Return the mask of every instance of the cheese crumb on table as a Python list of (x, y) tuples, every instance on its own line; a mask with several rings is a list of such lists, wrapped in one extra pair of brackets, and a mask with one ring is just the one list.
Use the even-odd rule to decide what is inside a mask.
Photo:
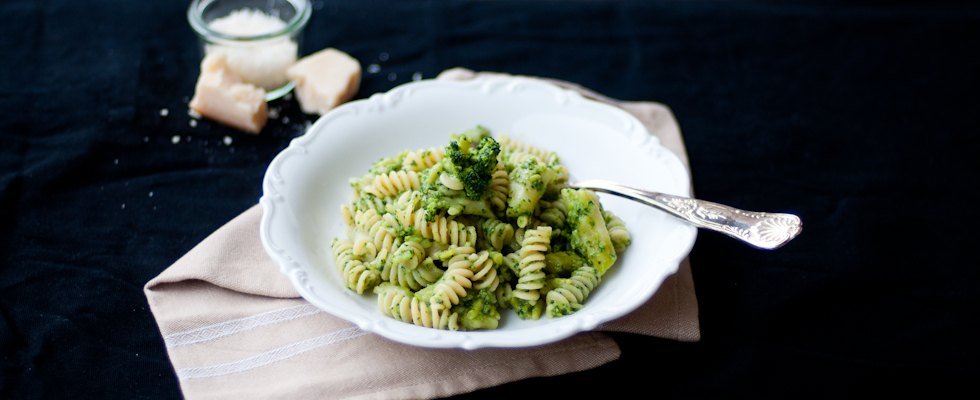
[(241, 77), (232, 72), (228, 67), (226, 57), (222, 54), (210, 54), (202, 61), (201, 72), (195, 89), (195, 93), (189, 105), (192, 110), (208, 118), (250, 133), (259, 133), (266, 123), (268, 114), (264, 90), (253, 85), (243, 82)]
[(303, 58), (287, 70), (287, 75), (295, 84), (296, 95), (303, 112), (310, 114), (324, 114), (335, 107), (352, 98), (358, 90), (361, 76), (361, 67), (357, 60), (345, 53), (333, 48), (328, 48)]

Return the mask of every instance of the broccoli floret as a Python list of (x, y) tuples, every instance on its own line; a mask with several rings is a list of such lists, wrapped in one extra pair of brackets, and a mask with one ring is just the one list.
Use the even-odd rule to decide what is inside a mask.
[(570, 229), (569, 238), (569, 243), (571, 247), (602, 275), (617, 260), (617, 254), (611, 240), (603, 217), (600, 203), (598, 198), (594, 192), (583, 189), (562, 189), (561, 198), (568, 208), (567, 225)]
[[(496, 167), (500, 146), (489, 134), (485, 128), (479, 126), (461, 134), (453, 135), (449, 144), (446, 148), (446, 155), (440, 163), (424, 171), (421, 176), (422, 184), (423, 204), (426, 211), (426, 218), (430, 221), (434, 220), (435, 216), (445, 212), (451, 215), (464, 214), (492, 218), (494, 214), (488, 203), (485, 195), (493, 173)], [(448, 174), (459, 186), (448, 187), (440, 181), (441, 174)]]
[[(463, 190), (466, 197), (472, 200), (478, 200), (482, 198), (497, 164), (497, 157), (500, 152), (500, 146), (498, 142), (489, 136), (489, 132), (483, 127), (477, 127), (458, 135), (454, 135), (446, 149), (446, 154), (442, 162), (446, 171), (454, 175), (464, 186)], [(473, 143), (478, 143), (475, 149)]]
[[(461, 133), (451, 135), (451, 143), (456, 142), (462, 151), (467, 154), (471, 151), (471, 147), (473, 143), (480, 143), (485, 138), (490, 136), (490, 132), (484, 127), (477, 125), (477, 126)], [(447, 156), (452, 157), (448, 153)]]
[(469, 215), (474, 215), (486, 218), (493, 218), (494, 214), (488, 202), (485, 198), (472, 199), (466, 196), (465, 190), (454, 190), (442, 184), (439, 179), (440, 175), (446, 173), (447, 164), (441, 163), (422, 172), (420, 176), (422, 200), (422, 205), (426, 212), (426, 220), (433, 221), (438, 214), (446, 213), (453, 216), (462, 214)]
[(497, 301), (495, 293), (487, 289), (483, 289), (478, 291), (470, 293), (461, 299), (460, 303), (452, 308), (452, 312), (458, 313), (460, 317), (459, 323), (462, 329), (472, 330), (475, 329), (493, 329), (497, 328), (499, 322), (500, 316), (497, 306)]
[(510, 181), (509, 185), (510, 195), (506, 212), (507, 217), (518, 219), (518, 226), (523, 228), (527, 225), (529, 218), (534, 212), (541, 198), (554, 175), (550, 172), (546, 166), (531, 158), (516, 166), (510, 173)]
[(586, 264), (586, 260), (573, 252), (551, 252), (545, 255), (545, 270), (547, 274), (562, 277), (568, 277), (578, 268)]

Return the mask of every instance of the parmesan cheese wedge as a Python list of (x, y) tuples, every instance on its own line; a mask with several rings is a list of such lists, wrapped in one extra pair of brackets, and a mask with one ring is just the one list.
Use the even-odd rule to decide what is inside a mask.
[(359, 62), (348, 54), (333, 48), (328, 48), (303, 58), (287, 70), (287, 77), (295, 84), (297, 98), (304, 113), (312, 114), (324, 114), (335, 107), (352, 98), (356, 93), (359, 87), (361, 76), (361, 68)]
[(225, 54), (215, 53), (205, 57), (201, 65), (201, 73), (197, 82), (194, 96), (189, 105), (192, 110), (204, 116), (229, 126), (254, 134), (259, 133), (267, 122), (268, 112), (264, 90), (253, 85), (243, 82), (241, 77), (232, 72), (228, 67)]

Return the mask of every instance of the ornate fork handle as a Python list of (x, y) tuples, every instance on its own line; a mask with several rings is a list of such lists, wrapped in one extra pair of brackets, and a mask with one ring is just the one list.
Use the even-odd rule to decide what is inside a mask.
[(639, 189), (601, 180), (589, 180), (571, 184), (571, 187), (584, 188), (607, 193), (634, 200), (665, 211), (698, 227), (720, 232), (762, 249), (776, 249), (796, 237), (802, 231), (802, 223), (799, 217), (792, 214), (757, 212), (747, 211), (712, 202)]

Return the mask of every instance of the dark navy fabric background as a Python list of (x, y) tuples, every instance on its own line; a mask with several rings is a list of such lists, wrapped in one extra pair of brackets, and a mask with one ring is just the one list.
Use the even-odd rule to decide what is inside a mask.
[[(695, 193), (702, 198), (749, 209), (800, 213), (806, 225), (800, 238), (774, 253), (755, 250), (715, 233), (701, 232), (691, 254), (704, 340), (693, 344), (622, 334), (613, 335), (624, 351), (621, 360), (593, 370), (554, 378), (536, 378), (462, 396), (485, 399), (543, 390), (551, 396), (581, 394), (583, 389), (618, 391), (632, 389), (659, 397), (861, 398), (888, 393), (978, 391), (973, 383), (980, 375), (980, 267), (977, 241), (980, 101), (980, 9), (946, 5), (806, 4), (716, 2), (538, 1), (317, 1), (306, 33), (305, 52), (336, 46), (380, 70), (365, 74), (359, 98), (456, 66), (569, 80), (622, 100), (658, 100), (672, 108), (683, 131), (692, 164)], [(5, 1), (0, 8), (0, 398), (179, 398), (178, 384), (141, 287), (215, 229), (258, 201), (265, 165), (312, 121), (291, 102), (274, 102), (282, 115), (257, 136), (247, 136), (204, 120), (192, 128), (185, 110), (199, 69), (195, 37), (185, 21), (187, 1)]]

